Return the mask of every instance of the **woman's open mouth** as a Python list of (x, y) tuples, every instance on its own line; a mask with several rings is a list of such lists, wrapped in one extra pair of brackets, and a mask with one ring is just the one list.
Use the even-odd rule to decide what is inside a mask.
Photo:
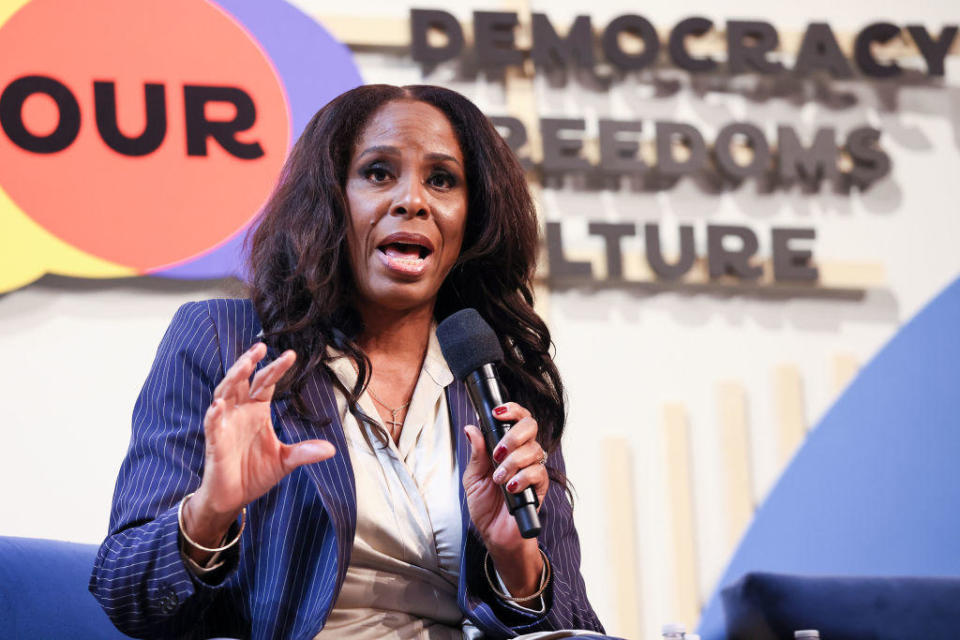
[(382, 260), (389, 270), (406, 275), (420, 275), (426, 267), (429, 258), (433, 251), (432, 243), (424, 236), (418, 234), (396, 233), (387, 237), (377, 248)]

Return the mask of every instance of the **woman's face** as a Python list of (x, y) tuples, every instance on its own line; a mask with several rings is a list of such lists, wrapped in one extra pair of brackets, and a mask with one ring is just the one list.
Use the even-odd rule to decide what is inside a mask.
[(348, 238), (351, 267), (360, 304), (368, 307), (406, 311), (433, 304), (442, 282), (460, 254), (467, 214), (467, 190), (462, 152), (451, 125), (441, 110), (423, 102), (399, 100), (387, 103), (375, 112), (361, 133), (354, 148), (348, 171), (346, 193), (350, 219)]

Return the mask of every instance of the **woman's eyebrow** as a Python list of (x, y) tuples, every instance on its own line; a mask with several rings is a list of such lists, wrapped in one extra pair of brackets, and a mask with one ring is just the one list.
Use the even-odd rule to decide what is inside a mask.
[[(360, 159), (367, 155), (374, 153), (378, 153), (395, 156), (400, 155), (400, 151), (397, 147), (389, 145), (376, 145), (368, 148), (361, 152), (356, 158)], [(455, 163), (458, 167), (462, 164), (454, 157), (448, 154), (439, 152), (426, 153), (426, 159), (432, 162), (449, 161)]]
[(380, 153), (388, 155), (399, 155), (400, 151), (397, 147), (386, 145), (376, 145), (366, 149), (358, 155), (358, 159), (372, 153)]
[(441, 161), (450, 161), (454, 163), (459, 166), (462, 164), (454, 157), (448, 154), (436, 152), (425, 155), (428, 160), (436, 162)]

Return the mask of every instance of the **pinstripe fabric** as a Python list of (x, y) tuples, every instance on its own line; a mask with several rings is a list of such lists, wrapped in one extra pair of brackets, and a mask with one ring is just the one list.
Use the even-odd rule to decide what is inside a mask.
[[(312, 638), (322, 627), (340, 589), (349, 562), (356, 522), (356, 496), (354, 478), (331, 382), (324, 373), (314, 374), (305, 388), (304, 399), (313, 416), (330, 416), (325, 420), (309, 420), (293, 412), (284, 398), (274, 402), (272, 412), (279, 439), (290, 443), (312, 438), (326, 438), (339, 450), (332, 459), (297, 469), (248, 508), (248, 523), (236, 552), (226, 554), (225, 579), (213, 586), (189, 574), (179, 556), (176, 510), (181, 497), (200, 486), (204, 453), (202, 420), (215, 388), (231, 364), (254, 342), (261, 327), (248, 300), (213, 300), (181, 306), (168, 329), (134, 409), (131, 441), (117, 479), (108, 535), (98, 552), (89, 587), (112, 620), (124, 632), (137, 637), (206, 637), (218, 635), (258, 638)], [(490, 638), (510, 637), (518, 633), (567, 628), (603, 630), (588, 602), (579, 570), (580, 550), (569, 504), (560, 488), (552, 485), (541, 510), (543, 529), (539, 541), (554, 567), (546, 614), (527, 614), (498, 601), (482, 577), (483, 544), (471, 523), (461, 488), (464, 545), (459, 592), (460, 609)], [(465, 468), (470, 452), (462, 427), (477, 420), (463, 384), (456, 382), (446, 389), (461, 468)], [(549, 458), (551, 466), (564, 467), (559, 450)], [(276, 354), (269, 352), (261, 367)]]

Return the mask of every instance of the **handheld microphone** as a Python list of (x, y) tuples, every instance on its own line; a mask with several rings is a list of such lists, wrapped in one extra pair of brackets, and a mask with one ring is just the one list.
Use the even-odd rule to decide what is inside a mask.
[[(487, 450), (491, 456), (497, 444), (513, 425), (513, 421), (501, 421), (494, 416), (493, 409), (509, 400), (508, 396), (498, 377), (495, 363), (503, 361), (504, 355), (497, 336), (474, 308), (467, 308), (452, 314), (437, 326), (436, 334), (445, 359), (455, 376), (466, 384), (473, 405), (478, 415)], [(501, 486), (510, 512), (515, 518), (522, 537), (533, 538), (540, 533), (541, 527), (537, 511), (539, 503), (533, 487), (528, 487), (518, 494), (511, 493)]]

